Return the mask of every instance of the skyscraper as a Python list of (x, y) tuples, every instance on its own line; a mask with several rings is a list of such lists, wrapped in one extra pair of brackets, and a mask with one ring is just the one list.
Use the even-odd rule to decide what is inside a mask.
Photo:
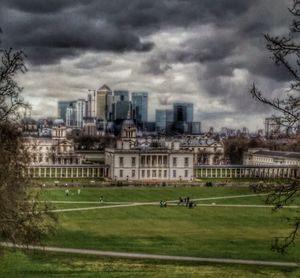
[(121, 101), (129, 101), (129, 91), (125, 90), (114, 90), (114, 102)]
[(173, 106), (174, 118), (174, 122), (193, 122), (193, 103), (189, 103), (184, 102), (180, 103), (174, 103)]
[(88, 90), (93, 92), (91, 93), (89, 93), (87, 98), (86, 107), (86, 117), (93, 118), (97, 117), (96, 116), (95, 108), (96, 94), (96, 90), (90, 90)]
[(132, 92), (131, 97), (132, 104), (132, 108), (133, 120), (135, 121), (136, 125), (141, 126), (146, 122), (148, 121), (148, 93), (146, 92)]
[(156, 126), (156, 130), (160, 132), (165, 132), (167, 131), (167, 127), (173, 122), (173, 110), (167, 109), (160, 109), (156, 110), (155, 118)]
[(194, 122), (193, 121), (193, 103), (189, 103), (183, 102), (181, 103), (175, 103), (173, 104), (174, 122), (173, 127), (173, 131), (181, 134), (184, 133), (189, 133), (191, 129), (190, 127), (189, 129), (190, 123)]
[(76, 125), (76, 108), (72, 106), (68, 106), (70, 107), (67, 107), (66, 112), (66, 121), (65, 123), (67, 127), (75, 127)]
[(131, 112), (131, 102), (129, 101), (118, 101), (115, 105), (115, 119), (117, 122), (122, 120), (122, 121), (127, 119), (129, 112)]
[(58, 101), (58, 117), (64, 120), (64, 123), (66, 123), (66, 115), (67, 109), (68, 107), (72, 107), (75, 106), (76, 101)]
[(76, 126), (79, 127), (83, 127), (83, 121), (86, 116), (86, 101), (83, 99), (78, 99), (76, 103)]
[(110, 88), (106, 85), (104, 85), (97, 91), (96, 100), (96, 118), (99, 120), (107, 121), (108, 107), (108, 99), (110, 95), (111, 97), (112, 92)]

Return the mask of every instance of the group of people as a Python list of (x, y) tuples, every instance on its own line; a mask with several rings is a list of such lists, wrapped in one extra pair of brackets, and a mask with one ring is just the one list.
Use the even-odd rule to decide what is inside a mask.
[[(74, 193), (71, 193), (69, 189), (66, 189), (65, 192), (65, 196), (68, 197), (70, 195), (74, 195)], [(104, 202), (104, 198), (102, 194), (99, 199), (99, 202), (102, 203)], [(79, 196), (81, 194), (81, 190), (79, 187), (77, 190), (77, 195)]]
[[(74, 195), (70, 193), (69, 189), (66, 189), (65, 192), (65, 196), (69, 197), (68, 196), (70, 195)], [(77, 195), (79, 196), (81, 192), (81, 189), (77, 189)]]
[(196, 206), (196, 204), (194, 202), (190, 201), (190, 197), (184, 197), (186, 198), (179, 197), (179, 201), (178, 205), (183, 205), (189, 208), (192, 208)]
[(161, 208), (166, 207), (167, 207), (167, 202), (162, 200), (160, 202), (160, 206)]

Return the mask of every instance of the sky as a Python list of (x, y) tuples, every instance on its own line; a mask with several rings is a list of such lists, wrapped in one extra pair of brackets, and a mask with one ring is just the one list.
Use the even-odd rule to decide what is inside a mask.
[(287, 34), (289, 25), (292, 19), (288, 11), (291, 1), (286, 0), (118, 0), (0, 0), (0, 26), (2, 30), (0, 48), (12, 48), (18, 50), (23, 50), (26, 55), (27, 74), (18, 75), (18, 82), (24, 88), (23, 95), (33, 106), (32, 116), (36, 117), (57, 116), (57, 101), (86, 98), (89, 89), (94, 90), (106, 83), (112, 90), (125, 89), (132, 91), (149, 91), (149, 119), (154, 121), (155, 109), (171, 108), (174, 101), (194, 102), (194, 121), (201, 121), (204, 130), (213, 125), (217, 130), (222, 127), (239, 128), (245, 126), (252, 130), (263, 128), (263, 119), (275, 113), (272, 109), (255, 101), (250, 95), (249, 90), (254, 82), (266, 96), (277, 96), (288, 87), (289, 76), (282, 68), (275, 66), (265, 45), (264, 34), (278, 35)]

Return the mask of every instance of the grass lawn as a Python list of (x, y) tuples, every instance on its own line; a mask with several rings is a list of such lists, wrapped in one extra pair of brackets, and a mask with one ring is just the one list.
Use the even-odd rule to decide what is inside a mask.
[[(57, 235), (45, 243), (55, 246), (119, 251), (140, 252), (160, 254), (231, 258), (246, 259), (299, 261), (300, 255), (299, 243), (296, 248), (291, 248), (285, 256), (270, 251), (271, 240), (274, 236), (287, 235), (289, 231), (289, 227), (283, 218), (294, 215), (297, 211), (290, 209), (281, 210), (275, 213), (269, 208), (202, 207), (191, 209), (175, 206), (164, 208), (153, 206), (143, 206), (90, 210), (59, 213), (59, 226)], [(136, 187), (118, 188), (82, 188), (79, 197), (75, 188), (70, 190), (71, 196), (65, 197), (64, 188), (43, 189), (41, 196), (44, 200), (75, 201), (99, 201), (99, 196), (103, 195), (106, 202), (135, 202), (167, 200), (177, 200), (179, 196), (189, 196), (193, 198), (203, 198), (238, 195), (253, 194), (247, 188), (223, 187), (218, 188), (196, 187), (160, 187), (156, 188)], [(212, 202), (219, 204), (264, 204), (262, 196), (242, 198), (199, 201), (199, 203)], [(54, 204), (58, 208), (70, 208), (99, 206), (97, 204)]]
[(17, 278), (46, 277), (85, 277), (118, 278), (153, 277), (174, 278), (172, 277), (211, 278), (224, 278), (228, 277), (235, 278), (263, 278), (267, 277), (280, 278), (294, 278), (300, 276), (300, 270), (295, 268), (285, 268), (265, 267), (234, 265), (218, 265), (187, 263), (164, 262), (141, 260), (128, 260), (112, 258), (103, 258), (88, 256), (84, 256), (47, 253), (26, 253), (7, 251), (0, 261), (0, 277), (6, 278), (11, 277)]
[[(143, 206), (123, 207), (59, 213), (59, 221), (57, 234), (45, 242), (46, 245), (62, 247), (96, 249), (101, 250), (188, 256), (285, 261), (300, 261), (300, 241), (296, 240), (296, 247), (290, 248), (287, 254), (283, 255), (270, 251), (272, 237), (287, 235), (291, 229), (283, 218), (299, 214), (296, 209), (284, 209), (274, 213), (270, 208), (212, 207), (198, 207), (191, 209), (181, 206), (170, 206), (161, 209), (158, 205)], [(0, 277), (143, 277), (181, 277), (185, 275), (194, 277), (300, 277), (300, 269), (228, 265), (219, 265), (138, 260), (131, 260), (46, 253), (26, 253), (6, 251), (4, 258), (0, 260)], [(178, 200), (178, 197), (205, 198), (253, 194), (249, 189), (242, 187), (136, 187), (91, 188), (82, 187), (80, 195), (77, 195), (77, 188), (70, 189), (70, 195), (65, 197), (65, 188), (43, 188), (41, 192), (41, 199), (49, 201), (72, 201), (97, 202), (97, 204), (80, 204), (73, 203), (52, 204), (57, 208), (78, 208), (105, 205), (98, 202), (101, 195), (106, 202), (150, 202), (164, 200)], [(211, 200), (199, 200), (198, 203), (236, 204), (264, 204), (264, 197), (251, 197)], [(295, 203), (300, 204), (299, 197)]]

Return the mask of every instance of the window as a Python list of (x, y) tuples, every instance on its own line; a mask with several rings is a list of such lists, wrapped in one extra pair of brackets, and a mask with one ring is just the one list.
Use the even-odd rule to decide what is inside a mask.
[(187, 179), (188, 175), (188, 170), (185, 170), (185, 176)]
[(190, 158), (186, 157), (184, 159), (184, 165), (185, 167), (189, 166), (189, 159)]
[(150, 175), (150, 170), (147, 170), (147, 176), (149, 179)]
[(152, 177), (156, 177), (156, 170), (153, 170), (152, 173)]
[(145, 176), (145, 170), (142, 170), (141, 173), (143, 179)]
[(173, 166), (177, 166), (177, 158), (175, 157), (173, 157)]
[(124, 158), (123, 157), (119, 157), (119, 166), (122, 167), (123, 167), (124, 162)]
[(167, 170), (164, 170), (164, 178), (168, 177), (167, 176)]
[(162, 170), (159, 170), (158, 173), (159, 178), (161, 178), (162, 174)]
[(122, 179), (123, 175), (123, 170), (120, 170), (120, 173), (119, 175)]
[(136, 158), (134, 157), (132, 157), (132, 167), (135, 167), (136, 165)]
[(135, 170), (132, 170), (132, 178), (136, 177), (135, 176)]
[(176, 178), (176, 170), (173, 170), (173, 178)]

